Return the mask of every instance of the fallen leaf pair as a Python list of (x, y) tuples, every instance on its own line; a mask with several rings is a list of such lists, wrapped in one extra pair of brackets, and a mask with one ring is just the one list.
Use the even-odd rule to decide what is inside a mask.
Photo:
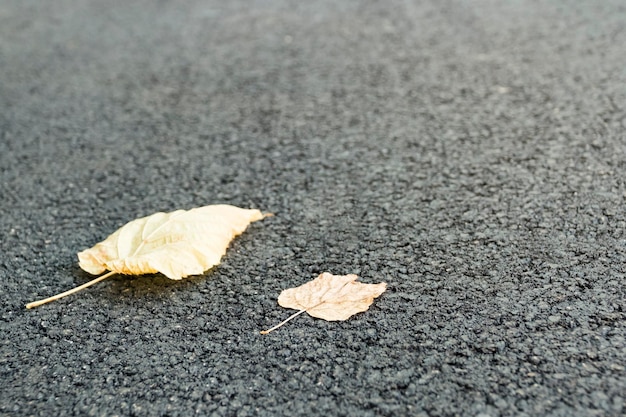
[[(78, 253), (79, 265), (83, 270), (95, 275), (109, 272), (83, 285), (48, 298), (27, 304), (26, 308), (30, 309), (80, 291), (115, 274), (137, 275), (160, 272), (171, 279), (178, 280), (188, 276), (200, 274), (214, 266), (218, 265), (232, 239), (245, 231), (249, 224), (269, 216), (255, 209), (243, 209), (228, 205), (211, 205), (187, 210), (179, 210), (168, 213), (158, 213), (132, 221), (123, 226), (103, 241), (91, 248)], [(283, 290), (278, 299), (280, 306), (300, 310), (280, 324), (262, 333), (266, 334), (306, 311), (312, 316), (330, 321), (344, 320), (359, 312), (366, 311), (376, 297), (386, 290), (386, 283), (372, 284), (357, 283), (357, 275), (336, 276), (329, 273), (323, 273), (317, 278), (299, 287)]]

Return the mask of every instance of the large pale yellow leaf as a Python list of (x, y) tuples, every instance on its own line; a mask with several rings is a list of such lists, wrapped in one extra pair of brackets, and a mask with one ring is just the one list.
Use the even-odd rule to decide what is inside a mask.
[(83, 270), (95, 275), (108, 271), (110, 272), (82, 286), (48, 299), (28, 304), (26, 308), (31, 308), (72, 293), (116, 273), (134, 275), (160, 272), (169, 278), (177, 280), (192, 275), (200, 274), (219, 263), (232, 239), (243, 232), (250, 223), (266, 217), (257, 209), (244, 209), (228, 205), (211, 205), (187, 210), (179, 210), (168, 213), (158, 213), (132, 221), (123, 226), (103, 241), (91, 248), (78, 253), (79, 265)]
[(84, 251), (78, 253), (79, 265), (82, 269), (92, 274), (99, 274), (107, 270), (122, 274), (142, 274), (159, 272), (171, 279), (180, 279), (190, 275), (200, 274), (219, 263), (232, 239), (243, 232), (250, 223), (262, 219), (264, 215), (258, 210), (249, 210), (227, 205), (213, 205), (188, 210), (179, 210), (168, 213), (158, 213), (129, 222), (111, 235), (107, 239)]
[(282, 307), (300, 310), (278, 325), (261, 333), (266, 334), (281, 326), (298, 315), (306, 311), (309, 315), (329, 321), (345, 320), (357, 313), (366, 311), (373, 302), (374, 298), (380, 296), (386, 289), (386, 283), (372, 284), (367, 284), (356, 282), (359, 276), (352, 274), (344, 276), (333, 275), (327, 272), (320, 275), (313, 280), (298, 287), (284, 290), (279, 295), (278, 302)]

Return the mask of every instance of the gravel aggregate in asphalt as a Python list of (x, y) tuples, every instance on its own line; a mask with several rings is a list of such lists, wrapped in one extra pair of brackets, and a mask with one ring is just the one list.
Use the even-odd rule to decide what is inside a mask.
[[(0, 3), (0, 312), (0, 415), (5, 416), (422, 416), (618, 416), (626, 414), (625, 236), (626, 102), (626, 5), (620, 0), (596, 2), (467, 0), (290, 2), (8, 0)], [(234, 241), (221, 265), (202, 275), (175, 283), (160, 275), (112, 278), (76, 295), (31, 311), (23, 304), (79, 285), (92, 278), (78, 268), (75, 253), (96, 243), (128, 221), (151, 213), (224, 202), (274, 213)], [(305, 283), (324, 271), (359, 274), (362, 283), (388, 282), (388, 289), (367, 311), (344, 322), (328, 322), (303, 315), (266, 337), (258, 333), (292, 314), (275, 303), (280, 290)]]

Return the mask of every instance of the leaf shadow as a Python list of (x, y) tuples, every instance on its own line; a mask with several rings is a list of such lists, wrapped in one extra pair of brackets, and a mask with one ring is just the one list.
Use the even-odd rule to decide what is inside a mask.
[[(202, 283), (213, 273), (214, 269), (211, 269), (200, 275), (189, 276), (180, 280), (172, 280), (159, 273), (138, 275), (128, 275), (116, 274), (91, 288), (85, 290), (94, 292), (98, 291), (98, 296), (105, 298), (110, 302), (118, 302), (124, 298), (130, 298), (134, 300), (141, 300), (142, 298), (148, 300), (160, 299), (175, 292), (190, 290), (195, 290)], [(76, 284), (80, 285), (96, 278), (77, 267), (73, 270), (76, 280)]]

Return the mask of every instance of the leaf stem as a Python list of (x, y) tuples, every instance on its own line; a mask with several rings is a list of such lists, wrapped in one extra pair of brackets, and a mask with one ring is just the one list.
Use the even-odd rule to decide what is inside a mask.
[(294, 318), (306, 311), (307, 310), (303, 309), (295, 313), (277, 325), (267, 330), (264, 330), (260, 332), (260, 333), (265, 335), (282, 326)]
[(76, 292), (80, 291), (105, 279), (115, 274), (117, 272), (111, 271), (95, 279), (84, 284), (62, 293), (53, 296), (48, 298), (29, 303), (26, 306), (27, 309), (31, 309), (50, 302), (64, 297), (72, 294)]

